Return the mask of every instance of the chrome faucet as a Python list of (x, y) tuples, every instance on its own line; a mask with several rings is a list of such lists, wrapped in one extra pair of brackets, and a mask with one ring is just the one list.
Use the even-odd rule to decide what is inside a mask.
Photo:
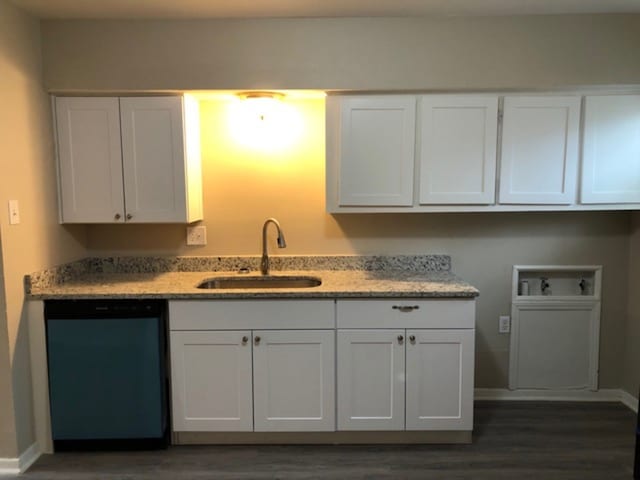
[(279, 248), (286, 248), (286, 243), (283, 232), (279, 223), (275, 218), (268, 218), (265, 222), (263, 226), (262, 235), (262, 251), (261, 266), (260, 268), (262, 275), (269, 275), (269, 261), (267, 245), (267, 228), (270, 223), (272, 223), (276, 226), (277, 230), (277, 244)]

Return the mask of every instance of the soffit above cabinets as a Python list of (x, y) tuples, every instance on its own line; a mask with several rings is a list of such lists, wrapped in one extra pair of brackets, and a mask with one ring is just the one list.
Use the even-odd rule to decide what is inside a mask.
[(392, 2), (385, 0), (325, 0), (321, 2), (314, 0), (264, 0), (260, 2), (245, 0), (184, 0), (177, 2), (173, 0), (111, 0), (107, 2), (89, 2), (84, 0), (13, 0), (14, 4), (36, 16), (48, 19), (197, 19), (236, 18), (289, 18), (312, 17), (384, 17), (534, 15), (627, 13), (640, 13), (640, 4), (635, 0), (538, 0), (534, 2), (524, 2), (520, 0), (486, 0), (482, 2), (475, 0), (396, 0)]

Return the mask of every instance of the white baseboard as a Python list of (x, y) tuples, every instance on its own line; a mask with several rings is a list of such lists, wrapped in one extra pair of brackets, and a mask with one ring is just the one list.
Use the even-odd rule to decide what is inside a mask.
[(620, 401), (629, 408), (635, 412), (638, 413), (638, 408), (639, 400), (624, 390), (621, 390), (621, 397)]
[(0, 479), (2, 475), (16, 475), (24, 472), (41, 456), (41, 454), (36, 442), (28, 448), (17, 458), (0, 458)]
[(474, 392), (474, 399), (479, 400), (531, 401), (569, 401), (602, 402), (612, 401), (622, 403), (633, 411), (637, 413), (638, 403), (638, 399), (621, 389), (601, 389), (597, 391), (581, 390), (543, 390), (527, 389), (515, 390), (483, 388), (476, 388)]

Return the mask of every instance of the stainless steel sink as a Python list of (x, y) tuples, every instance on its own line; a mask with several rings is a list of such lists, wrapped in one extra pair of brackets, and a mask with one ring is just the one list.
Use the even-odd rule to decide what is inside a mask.
[(258, 276), (218, 277), (205, 280), (198, 284), (196, 288), (205, 289), (284, 289), (307, 288), (320, 286), (322, 282), (320, 278), (309, 276)]

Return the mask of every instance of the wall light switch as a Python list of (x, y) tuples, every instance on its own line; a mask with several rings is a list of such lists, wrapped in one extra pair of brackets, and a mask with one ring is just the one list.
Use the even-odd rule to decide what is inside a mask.
[(18, 200), (9, 200), (9, 223), (13, 225), (21, 223), (20, 222), (20, 217)]
[(499, 316), (499, 333), (510, 333), (510, 316)]
[(198, 246), (207, 245), (206, 232), (206, 226), (195, 226), (193, 227), (187, 227), (187, 245)]

